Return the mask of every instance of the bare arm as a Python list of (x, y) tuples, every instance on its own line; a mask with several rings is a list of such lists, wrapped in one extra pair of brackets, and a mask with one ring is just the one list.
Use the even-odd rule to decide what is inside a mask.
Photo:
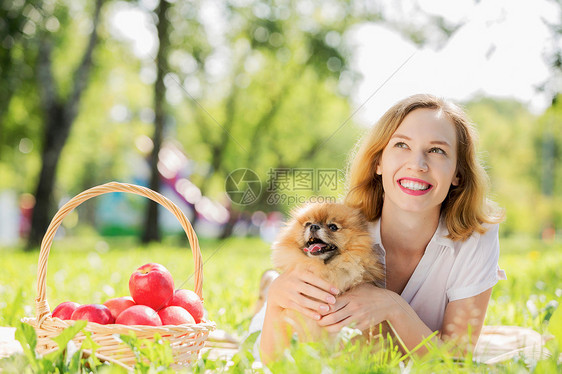
[(461, 355), (473, 350), (478, 340), (484, 321), (487, 308), (491, 294), (492, 287), (478, 295), (468, 298), (454, 301), (449, 303), (446, 309), (440, 336), (443, 341), (452, 342), (459, 350)]
[(326, 312), (330, 309), (330, 305), (336, 303), (335, 295), (339, 292), (326, 282), (305, 270), (295, 269), (284, 273), (274, 280), (269, 289), (268, 294), (266, 311), (260, 344), (260, 352), (262, 360), (266, 364), (276, 358), (289, 344), (292, 329), (283, 317), (283, 310), (288, 309), (293, 309), (314, 320), (320, 320), (321, 316), (320, 312)]
[[(390, 322), (404, 344), (406, 350), (412, 350), (425, 339), (430, 336), (433, 332), (419, 317), (406, 301), (396, 293), (389, 290), (378, 288), (369, 284), (363, 284), (339, 297), (330, 314), (326, 314), (318, 323), (330, 332), (334, 333), (351, 324), (363, 331), (386, 320)], [(490, 289), (474, 297), (450, 302), (446, 308), (441, 333), (433, 338), (434, 343), (452, 342), (455, 351), (459, 350), (464, 353), (473, 348), (479, 336), (483, 323), (487, 306), (491, 293)], [(421, 356), (428, 350), (422, 346), (416, 353)]]

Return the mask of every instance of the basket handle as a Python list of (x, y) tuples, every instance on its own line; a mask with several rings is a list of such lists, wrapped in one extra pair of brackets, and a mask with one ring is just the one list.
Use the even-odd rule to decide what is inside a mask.
[(50, 309), (46, 297), (46, 281), (48, 258), (51, 246), (56, 232), (65, 217), (76, 207), (85, 201), (100, 195), (113, 192), (128, 192), (146, 197), (160, 204), (169, 210), (178, 219), (188, 238), (191, 248), (195, 266), (194, 267), (194, 291), (198, 296), (202, 298), (202, 284), (203, 280), (202, 265), (202, 258), (197, 237), (193, 229), (191, 224), (184, 214), (172, 201), (158, 193), (148, 188), (136, 185), (116, 182), (111, 182), (91, 188), (75, 196), (60, 208), (51, 221), (49, 226), (44, 236), (41, 244), (37, 275), (36, 316), (39, 326), (50, 313)]

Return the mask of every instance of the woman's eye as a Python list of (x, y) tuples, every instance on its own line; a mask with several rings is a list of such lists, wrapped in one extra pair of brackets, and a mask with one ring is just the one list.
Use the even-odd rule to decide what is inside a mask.
[(333, 224), (329, 224), (328, 227), (331, 231), (337, 231), (338, 229), (337, 225)]
[(446, 155), (446, 153), (443, 149), (436, 147), (429, 149), (430, 154), (431, 153), (435, 153), (442, 154)]
[(408, 148), (408, 145), (406, 143), (402, 142), (397, 142), (394, 146), (394, 147), (401, 148)]

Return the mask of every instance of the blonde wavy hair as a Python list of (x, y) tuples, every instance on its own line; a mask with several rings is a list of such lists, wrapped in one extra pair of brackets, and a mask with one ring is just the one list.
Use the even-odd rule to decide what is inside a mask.
[(389, 109), (356, 146), (348, 168), (348, 190), (345, 200), (346, 204), (361, 209), (368, 220), (372, 221), (381, 217), (384, 193), (381, 175), (376, 175), (376, 169), (383, 151), (391, 137), (407, 115), (414, 110), (423, 108), (442, 111), (454, 123), (457, 139), (457, 174), (460, 185), (451, 187), (441, 207), (441, 215), (444, 219), (449, 232), (449, 238), (453, 240), (467, 240), (474, 231), (483, 233), (487, 230), (482, 224), (502, 222), (503, 212), (491, 201), (487, 199), (488, 186), (489, 182), (487, 174), (478, 157), (476, 148), (478, 136), (476, 130), (462, 109), (452, 103), (428, 94), (418, 94), (402, 100)]

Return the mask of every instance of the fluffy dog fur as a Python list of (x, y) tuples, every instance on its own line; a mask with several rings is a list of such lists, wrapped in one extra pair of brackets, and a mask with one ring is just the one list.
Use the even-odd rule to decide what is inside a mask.
[[(384, 277), (383, 268), (373, 249), (372, 239), (368, 231), (367, 221), (358, 209), (352, 208), (342, 204), (327, 203), (323, 204), (308, 204), (294, 213), (293, 218), (281, 232), (273, 245), (272, 264), (282, 272), (297, 268), (303, 268), (309, 270), (318, 276), (344, 292), (359, 284), (367, 282), (375, 283)], [(297, 332), (300, 340), (316, 340), (320, 338), (322, 330), (315, 321), (309, 319), (292, 310), (285, 310), (285, 316), (289, 323)]]

